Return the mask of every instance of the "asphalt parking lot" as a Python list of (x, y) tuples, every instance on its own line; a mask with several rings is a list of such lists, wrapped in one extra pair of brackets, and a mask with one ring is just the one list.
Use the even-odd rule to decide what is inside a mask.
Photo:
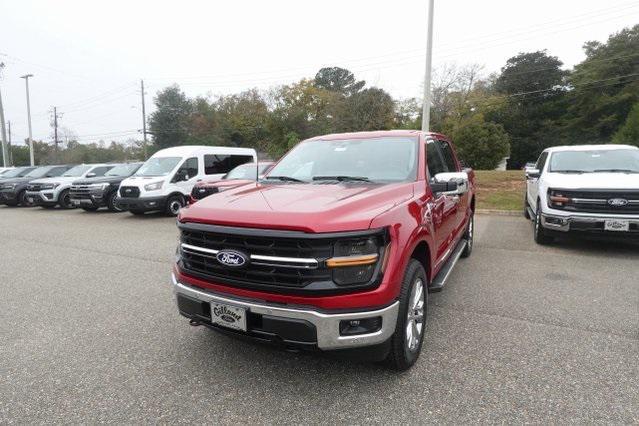
[(396, 423), (557, 422), (639, 423), (639, 247), (575, 241), (542, 248), (534, 244), (529, 223), (520, 217), (480, 216), (477, 221), (476, 246), (472, 257), (459, 263), (443, 292), (431, 295), (425, 347), (417, 366), (401, 375), (376, 365), (359, 364), (323, 356), (282, 352), (266, 346), (235, 340), (201, 327), (191, 327), (176, 311), (168, 278), (177, 237), (174, 219), (159, 216), (143, 217), (121, 214), (0, 207), (0, 261), (2, 265), (0, 316), (0, 423), (173, 423), (177, 422), (360, 423), (371, 421)]

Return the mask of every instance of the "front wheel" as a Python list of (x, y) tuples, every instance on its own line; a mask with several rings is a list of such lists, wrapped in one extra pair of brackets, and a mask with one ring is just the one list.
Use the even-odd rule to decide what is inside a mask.
[(115, 191), (108, 197), (107, 202), (107, 206), (110, 212), (122, 212), (123, 210), (118, 205), (116, 201), (117, 197), (117, 191)]
[(167, 199), (165, 212), (167, 216), (177, 216), (180, 210), (184, 205), (184, 200), (182, 196), (178, 195), (173, 195)]
[(72, 204), (69, 190), (65, 190), (60, 193), (59, 198), (59, 204), (61, 208), (66, 209), (70, 209), (74, 208), (74, 205)]
[(18, 195), (17, 200), (18, 198), (18, 202), (21, 207), (30, 207), (34, 205), (35, 204), (31, 202), (30, 203), (25, 191), (21, 191)]
[(399, 371), (404, 371), (412, 367), (419, 357), (423, 343), (426, 321), (428, 289), (428, 280), (422, 264), (415, 259), (411, 259), (405, 271), (400, 293), (398, 317), (395, 332), (391, 339), (391, 349), (386, 361), (393, 368)]
[(466, 245), (464, 249), (461, 254), (461, 257), (466, 258), (470, 256), (472, 252), (473, 248), (474, 236), (474, 212), (471, 214), (467, 228), (463, 238), (466, 240)]
[(536, 213), (535, 217), (534, 232), (534, 240), (537, 244), (544, 245), (549, 244), (553, 242), (553, 238), (551, 236), (547, 235), (545, 230), (542, 224), (542, 216), (540, 203), (538, 200)]

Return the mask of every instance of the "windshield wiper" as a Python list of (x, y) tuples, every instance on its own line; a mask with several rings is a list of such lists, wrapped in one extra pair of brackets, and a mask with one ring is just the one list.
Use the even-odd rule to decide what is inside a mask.
[(338, 175), (334, 176), (317, 176), (313, 177), (313, 181), (318, 181), (333, 180), (341, 182), (346, 181), (351, 181), (372, 182), (369, 178), (361, 176), (351, 176), (341, 175)]
[(294, 182), (303, 183), (304, 181), (293, 177), (287, 176), (268, 176), (264, 179), (270, 179), (288, 182)]
[(615, 172), (624, 173), (639, 173), (639, 171), (627, 169), (597, 169), (593, 171), (596, 172), (610, 172), (617, 173)]
[(552, 170), (552, 172), (559, 173), (572, 173), (579, 174), (586, 173), (590, 173), (590, 171), (580, 170)]

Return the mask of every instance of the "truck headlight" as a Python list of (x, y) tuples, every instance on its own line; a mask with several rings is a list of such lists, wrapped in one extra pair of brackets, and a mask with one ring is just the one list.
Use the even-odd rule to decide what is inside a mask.
[(160, 182), (156, 182), (145, 185), (144, 188), (147, 191), (152, 191), (159, 190), (161, 189), (163, 185), (163, 181), (158, 181)]
[(41, 186), (41, 189), (44, 190), (49, 190), (57, 188), (59, 185), (60, 187), (60, 183), (54, 183), (50, 184), (45, 184)]
[(92, 184), (91, 187), (93, 189), (98, 189), (103, 191), (109, 188), (110, 184), (111, 183), (99, 183), (97, 184)]
[(380, 256), (380, 245), (375, 237), (368, 238), (339, 241), (334, 245), (334, 257), (327, 259), (326, 263), (327, 267), (332, 268), (333, 281), (338, 285), (342, 285), (359, 284), (368, 282), (372, 279), (377, 267)]

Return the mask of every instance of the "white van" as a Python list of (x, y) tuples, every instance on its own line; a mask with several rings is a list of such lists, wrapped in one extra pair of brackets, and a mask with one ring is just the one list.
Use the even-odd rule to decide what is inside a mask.
[(256, 162), (257, 156), (255, 149), (212, 146), (179, 146), (158, 151), (142, 165), (134, 175), (124, 180), (120, 185), (117, 203), (118, 207), (137, 215), (150, 211), (161, 211), (174, 217), (185, 204), (193, 187), (196, 183), (204, 179), (211, 180), (219, 179), (236, 166), (249, 162)]

